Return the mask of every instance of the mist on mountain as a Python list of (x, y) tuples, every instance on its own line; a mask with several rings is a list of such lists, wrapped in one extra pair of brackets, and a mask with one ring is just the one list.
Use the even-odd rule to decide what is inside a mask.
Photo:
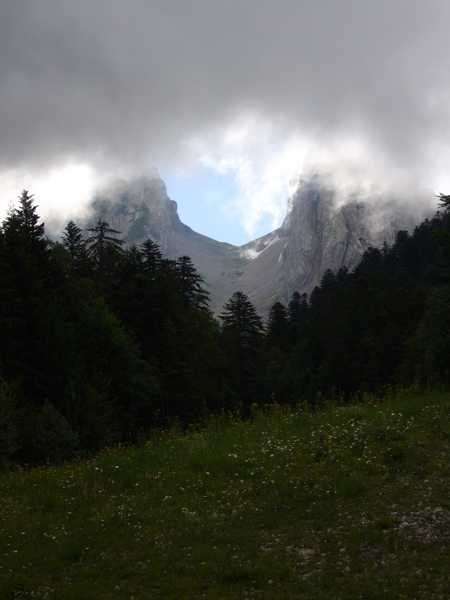
[(275, 301), (289, 302), (293, 291), (310, 293), (328, 268), (336, 273), (343, 265), (350, 269), (356, 265), (369, 247), (380, 247), (383, 243), (392, 244), (399, 229), (410, 231), (425, 218), (432, 216), (436, 209), (436, 200), (431, 190), (411, 193), (406, 190), (389, 190), (386, 186), (369, 184), (359, 179), (352, 184), (335, 170), (315, 167), (311, 164), (304, 170), (302, 175), (291, 182), (285, 219), (280, 227), (240, 247), (217, 241), (196, 232), (179, 219), (176, 202), (168, 198), (166, 186), (155, 169), (148, 175), (128, 180), (116, 179), (97, 192), (91, 204), (89, 217), (92, 223), (99, 218), (107, 220), (113, 228), (121, 232), (121, 237), (127, 243), (141, 243), (149, 237), (160, 246), (165, 257), (173, 259), (183, 255), (189, 255), (211, 293), (211, 307), (214, 312), (219, 312), (227, 298), (236, 290), (242, 290), (247, 294), (260, 313), (266, 315)]

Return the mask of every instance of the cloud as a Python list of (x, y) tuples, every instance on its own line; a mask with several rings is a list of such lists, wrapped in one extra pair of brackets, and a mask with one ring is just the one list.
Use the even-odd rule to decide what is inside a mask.
[(248, 236), (254, 236), (260, 223), (264, 218), (268, 228), (276, 228), (285, 215), (285, 206), (289, 182), (293, 175), (301, 169), (305, 152), (305, 148), (301, 138), (294, 132), (277, 127), (269, 120), (260, 115), (251, 113), (243, 116), (226, 129), (213, 130), (206, 136), (200, 136), (190, 141), (186, 154), (191, 158), (185, 167), (186, 171), (193, 168), (192, 162), (204, 168), (210, 169), (219, 175), (233, 177), (237, 190), (227, 201), (226, 209), (236, 215), (243, 224)]
[(307, 148), (321, 148), (339, 159), (342, 146), (355, 139), (362, 152), (355, 158), (369, 165), (372, 156), (389, 171), (406, 174), (419, 184), (449, 186), (450, 94), (448, 36), (450, 4), (445, 0), (427, 3), (416, 0), (381, 0), (372, 3), (353, 0), (311, 2), (307, 0), (216, 0), (134, 0), (77, 0), (3, 1), (0, 25), (0, 175), (3, 183), (23, 173), (37, 176), (48, 170), (82, 165), (96, 173), (140, 172), (153, 164), (166, 169), (208, 160), (212, 169), (233, 169), (243, 193), (236, 200), (249, 232), (265, 214), (277, 219), (282, 206), (275, 199), (288, 169), (276, 164), (289, 162)]

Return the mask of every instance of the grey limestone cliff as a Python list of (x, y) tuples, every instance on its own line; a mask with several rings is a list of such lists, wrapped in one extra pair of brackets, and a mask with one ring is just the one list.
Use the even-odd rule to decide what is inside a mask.
[(288, 200), (288, 213), (281, 227), (240, 247), (216, 241), (195, 232), (179, 220), (176, 203), (168, 197), (164, 182), (156, 174), (127, 182), (120, 179), (97, 195), (93, 202), (95, 218), (103, 217), (116, 229), (122, 232), (121, 238), (128, 242), (135, 241), (138, 245), (150, 237), (161, 246), (163, 254), (170, 259), (184, 254), (189, 256), (204, 279), (206, 288), (210, 293), (212, 311), (218, 313), (229, 296), (238, 289), (246, 293), (261, 314), (265, 316), (275, 301), (288, 302), (294, 290), (310, 293), (327, 269), (338, 270), (343, 266), (354, 267), (368, 247), (394, 242), (396, 231), (403, 229), (411, 230), (426, 216), (426, 207), (431, 206), (427, 197), (422, 210), (416, 202), (414, 212), (392, 196), (380, 195), (366, 196), (354, 193), (344, 198), (329, 181), (319, 173), (309, 173), (307, 177), (300, 179), (296, 190)]

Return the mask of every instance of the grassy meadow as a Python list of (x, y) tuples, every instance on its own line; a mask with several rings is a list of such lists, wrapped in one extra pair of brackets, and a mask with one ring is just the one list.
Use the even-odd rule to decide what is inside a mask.
[(136, 447), (108, 449), (95, 458), (66, 465), (9, 470), (0, 474), (0, 598), (100, 599), (195, 598), (245, 598), (446, 599), (450, 598), (450, 394), (443, 392), (405, 393), (380, 400), (374, 397), (346, 406), (329, 405), (313, 412), (300, 407), (291, 410), (275, 406), (253, 412), (251, 420), (241, 421), (227, 415), (188, 431), (176, 430), (154, 434), (150, 440)]

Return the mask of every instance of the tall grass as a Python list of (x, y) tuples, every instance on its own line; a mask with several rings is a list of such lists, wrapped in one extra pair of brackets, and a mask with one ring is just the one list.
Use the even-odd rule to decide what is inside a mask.
[(450, 522), (449, 416), (449, 395), (443, 391), (424, 394), (387, 395), (383, 402), (373, 397), (353, 406), (329, 406), (315, 412), (271, 406), (264, 411), (253, 411), (251, 420), (241, 421), (229, 416), (212, 419), (201, 428), (158, 433), (139, 447), (107, 449), (94, 459), (67, 465), (6, 472), (0, 475), (0, 598), (9, 598), (237, 598), (448, 598), (450, 594), (449, 526)]

